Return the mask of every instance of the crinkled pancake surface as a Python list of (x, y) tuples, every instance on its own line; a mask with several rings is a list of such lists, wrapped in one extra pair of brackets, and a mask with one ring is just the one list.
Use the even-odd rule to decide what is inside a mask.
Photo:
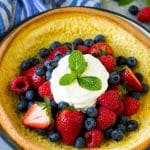
[[(0, 50), (0, 55), (1, 59), (0, 66), (0, 121), (2, 126), (5, 130), (13, 139), (18, 145), (24, 149), (31, 150), (51, 150), (49, 149), (58, 150), (65, 150), (76, 149), (73, 147), (64, 145), (63, 143), (53, 143), (44, 137), (38, 136), (35, 132), (28, 129), (21, 124), (21, 114), (15, 110), (18, 100), (17, 96), (9, 91), (9, 83), (11, 79), (15, 76), (19, 75), (20, 70), (19, 66), (21, 61), (29, 57), (37, 54), (38, 50), (42, 47), (49, 47), (50, 43), (56, 40), (63, 42), (72, 42), (76, 38), (80, 37), (84, 39), (89, 38), (93, 38), (96, 34), (101, 33), (105, 35), (108, 43), (113, 47), (116, 56), (122, 55), (127, 56), (135, 56), (139, 60), (139, 64), (136, 69), (144, 75), (144, 79), (150, 86), (150, 40), (143, 35), (133, 27), (124, 21), (107, 13), (92, 9), (86, 8), (64, 8), (48, 12), (37, 17), (27, 22), (21, 26), (8, 36), (1, 45)], [(136, 150), (144, 149), (146, 145), (150, 144), (150, 92), (149, 92), (143, 96), (140, 101), (142, 103), (141, 108), (136, 115), (132, 116), (132, 118), (139, 121), (140, 125), (138, 130), (134, 132), (127, 134), (123, 140), (119, 142), (111, 141), (107, 141), (102, 144), (100, 148), (95, 148), (102, 150), (123, 150), (138, 149)]]

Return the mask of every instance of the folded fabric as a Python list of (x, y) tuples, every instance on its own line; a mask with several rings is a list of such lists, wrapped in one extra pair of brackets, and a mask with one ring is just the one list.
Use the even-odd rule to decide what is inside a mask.
[(0, 0), (0, 38), (2, 38), (6, 33), (9, 30), (14, 26), (21, 22), (22, 21), (30, 17), (38, 14), (38, 13), (46, 11), (50, 9), (53, 9), (61, 7), (72, 6), (80, 6), (91, 7), (100, 8), (101, 0)]

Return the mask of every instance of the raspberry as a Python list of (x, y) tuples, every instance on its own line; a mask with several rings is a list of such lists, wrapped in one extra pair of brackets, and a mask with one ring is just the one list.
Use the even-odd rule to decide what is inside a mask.
[(115, 124), (116, 118), (116, 114), (113, 112), (104, 107), (100, 107), (98, 111), (98, 116), (96, 120), (97, 120), (97, 126), (99, 130), (104, 130), (108, 128), (112, 125), (113, 125), (114, 122)]
[(122, 114), (124, 110), (124, 106), (122, 100), (120, 100), (119, 103), (119, 108), (118, 106), (117, 110), (114, 111), (117, 116), (121, 115)]
[(109, 109), (109, 110), (113, 110), (112, 111), (117, 109), (119, 105), (119, 98), (120, 96), (118, 91), (116, 90), (109, 90), (107, 91), (100, 96), (98, 97), (97, 101), (103, 106)]
[(11, 82), (11, 86), (10, 87), (11, 91), (15, 92), (16, 94), (20, 94), (25, 92), (26, 91), (30, 89), (30, 83), (27, 77), (23, 76), (17, 76), (19, 77), (15, 77)]
[(92, 148), (99, 147), (102, 142), (104, 138), (103, 133), (100, 131), (96, 129), (93, 129), (93, 130), (86, 132), (85, 135), (84, 135), (87, 147)]
[(140, 102), (135, 99), (131, 97), (126, 97), (123, 101), (125, 109), (124, 107), (124, 114), (128, 116), (130, 116), (134, 114), (139, 110), (140, 106)]
[(108, 55), (106, 56), (101, 56), (99, 59), (101, 62), (105, 67), (108, 72), (111, 72), (115, 69), (116, 65), (116, 61), (112, 56)]
[(50, 83), (51, 82), (47, 81), (45, 82), (39, 87), (38, 91), (40, 96), (43, 97), (49, 97), (50, 101), (51, 100), (53, 96), (52, 97), (52, 93), (50, 87)]

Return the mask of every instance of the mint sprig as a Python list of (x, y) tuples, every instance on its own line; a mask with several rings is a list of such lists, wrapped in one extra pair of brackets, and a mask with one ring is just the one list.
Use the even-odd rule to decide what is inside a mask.
[(101, 87), (101, 80), (99, 78), (91, 76), (84, 76), (86, 77), (82, 77), (78, 78), (78, 82), (81, 87), (89, 90), (95, 91), (100, 89)]
[(71, 71), (71, 73), (69, 74), (65, 74), (60, 78), (59, 83), (60, 85), (65, 86), (70, 84), (76, 80), (77, 80), (77, 81), (81, 87), (86, 89), (89, 90), (93, 91), (100, 90), (101, 88), (101, 80), (98, 78), (94, 76), (85, 76), (83, 77), (81, 76), (86, 69), (88, 65), (88, 64), (85, 60), (82, 53), (80, 51), (76, 50), (74, 52), (73, 50), (69, 57), (69, 67)]
[(132, 0), (119, 0), (117, 1), (120, 7), (121, 6), (122, 6), (130, 4), (130, 3), (134, 1)]

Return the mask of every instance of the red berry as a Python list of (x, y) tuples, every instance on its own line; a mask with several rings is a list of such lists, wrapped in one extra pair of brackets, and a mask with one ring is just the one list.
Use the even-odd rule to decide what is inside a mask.
[(45, 82), (39, 87), (38, 92), (40, 96), (44, 98), (45, 97), (49, 97), (50, 100), (53, 98), (51, 90), (50, 83), (51, 82), (47, 81)]
[(73, 144), (75, 140), (79, 134), (81, 130), (83, 125), (84, 117), (82, 113), (78, 111), (74, 110), (65, 110), (61, 112), (57, 117), (57, 126), (58, 130), (62, 137), (65, 144), (69, 145), (73, 145)]
[(99, 59), (101, 62), (105, 67), (108, 72), (111, 72), (115, 69), (116, 65), (116, 61), (112, 56), (108, 55), (106, 56), (101, 56)]
[(25, 92), (26, 91), (30, 89), (30, 83), (27, 77), (23, 76), (17, 76), (19, 77), (15, 77), (11, 82), (11, 86), (10, 87), (11, 91), (15, 92), (16, 94), (20, 94)]
[(33, 104), (28, 110), (25, 115), (22, 119), (22, 121), (23, 125), (24, 125), (28, 127), (36, 128), (40, 129), (44, 129), (48, 127), (49, 127), (50, 123), (50, 115), (47, 115), (47, 114), (46, 110), (48, 109), (42, 109), (44, 108), (36, 104)]
[(128, 116), (130, 116), (134, 114), (139, 110), (140, 106), (140, 102), (135, 99), (131, 97), (127, 97), (123, 100), (124, 106), (124, 114)]
[(121, 99), (119, 102), (119, 108), (118, 106), (117, 110), (114, 111), (117, 116), (121, 115), (123, 113), (124, 109), (124, 105)]
[(139, 11), (137, 15), (137, 19), (142, 22), (150, 22), (150, 6), (146, 6), (148, 7), (145, 7)]
[(68, 47), (60, 46), (62, 47), (59, 47), (53, 50), (49, 55), (50, 56), (48, 56), (43, 60), (45, 61), (49, 60), (53, 60), (56, 56), (56, 55), (60, 54), (64, 54), (63, 55), (69, 50)]
[(113, 50), (111, 46), (109, 44), (100, 42), (95, 44), (90, 48), (90, 54), (93, 54), (99, 56), (103, 53), (104, 53), (108, 55), (113, 55)]
[(90, 49), (90, 48), (87, 47), (83, 45), (77, 45), (76, 50), (80, 50), (83, 54), (88, 54)]
[(98, 116), (96, 120), (97, 120), (97, 128), (100, 130), (104, 130), (108, 128), (112, 125), (113, 125), (114, 122), (115, 124), (116, 118), (116, 114), (108, 109), (104, 107), (100, 107), (98, 111)]
[(112, 110), (112, 111), (117, 109), (119, 105), (119, 99), (120, 95), (118, 91), (116, 90), (109, 90), (107, 91), (100, 96), (99, 96), (97, 100), (101, 105), (102, 106), (106, 107), (107, 109)]
[(86, 143), (87, 147), (92, 148), (99, 147), (100, 145), (103, 141), (104, 137), (102, 132), (96, 129), (92, 129), (94, 130), (88, 131), (86, 132), (84, 136)]
[(143, 87), (142, 86), (142, 85), (139, 80), (138, 80), (134, 74), (131, 69), (127, 68), (128, 69), (123, 70), (120, 75), (121, 76), (121, 80), (124, 82), (130, 87), (138, 91), (141, 91)]

